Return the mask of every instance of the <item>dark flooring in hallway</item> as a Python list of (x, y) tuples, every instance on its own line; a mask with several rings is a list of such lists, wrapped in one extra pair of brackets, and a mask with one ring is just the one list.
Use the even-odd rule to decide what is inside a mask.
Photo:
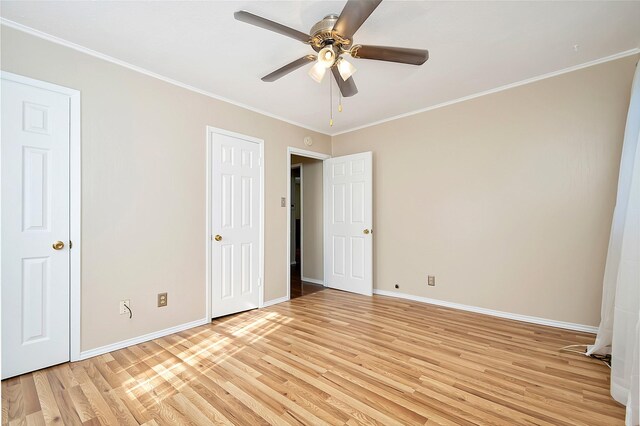
[(304, 281), (302, 281), (301, 276), (301, 268), (300, 253), (299, 249), (296, 253), (296, 264), (291, 265), (290, 272), (291, 276), (290, 285), (290, 299), (292, 299), (324, 290), (324, 286)]

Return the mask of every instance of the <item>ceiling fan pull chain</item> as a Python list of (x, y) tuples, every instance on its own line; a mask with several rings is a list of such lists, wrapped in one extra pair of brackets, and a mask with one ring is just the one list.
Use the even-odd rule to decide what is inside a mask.
[(330, 126), (333, 126), (333, 118), (332, 99), (332, 80), (333, 79), (329, 78), (329, 86), (330, 98), (329, 96), (330, 102), (330, 120), (329, 122)]
[(343, 111), (342, 100), (342, 94), (340, 90), (339, 93), (339, 99), (338, 108), (338, 112), (342, 112)]

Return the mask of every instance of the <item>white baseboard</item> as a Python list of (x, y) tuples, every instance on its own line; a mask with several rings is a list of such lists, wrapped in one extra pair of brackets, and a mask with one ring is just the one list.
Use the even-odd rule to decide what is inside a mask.
[(592, 333), (596, 334), (598, 327), (554, 320), (518, 314), (499, 311), (473, 306), (439, 300), (392, 291), (378, 289), (374, 289), (374, 294), (405, 299), (440, 306), (504, 318), (519, 321), (571, 330)]
[(315, 278), (302, 277), (301, 279), (302, 281), (320, 285), (324, 286), (324, 282), (323, 280), (313, 279)]
[(172, 327), (122, 341), (81, 352), (78, 360), (82, 360), (97, 356), (141, 343), (158, 338), (162, 337), (188, 329), (210, 323), (211, 319), (206, 318), (182, 324)]
[(263, 308), (288, 301), (290, 299), (286, 296), (274, 299), (264, 302), (262, 306)]

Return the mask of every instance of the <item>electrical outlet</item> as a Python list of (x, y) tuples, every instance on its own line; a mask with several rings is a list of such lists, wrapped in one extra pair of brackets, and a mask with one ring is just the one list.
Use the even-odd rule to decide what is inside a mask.
[(167, 299), (168, 295), (165, 291), (165, 293), (159, 293), (157, 297), (157, 306), (159, 307), (163, 307), (167, 306), (168, 301)]
[(428, 276), (428, 286), (434, 286), (436, 285), (435, 280), (435, 276)]
[(126, 307), (125, 309), (125, 304), (129, 307), (131, 307), (129, 298), (125, 300), (121, 300), (119, 304), (119, 313), (120, 315), (125, 314), (129, 314), (129, 311)]

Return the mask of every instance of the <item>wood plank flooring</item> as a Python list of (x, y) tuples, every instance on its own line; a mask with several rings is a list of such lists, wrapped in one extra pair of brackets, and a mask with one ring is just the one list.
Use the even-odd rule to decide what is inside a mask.
[(69, 363), (2, 381), (2, 424), (169, 425), (233, 424), (240, 425), (283, 424), (397, 425), (416, 424), (475, 425), (623, 425), (624, 409), (609, 397), (609, 367), (581, 355), (557, 352), (563, 345), (592, 343), (593, 335), (527, 324), (387, 297), (365, 297), (327, 289), (283, 304), (224, 318), (207, 325), (76, 363)]

